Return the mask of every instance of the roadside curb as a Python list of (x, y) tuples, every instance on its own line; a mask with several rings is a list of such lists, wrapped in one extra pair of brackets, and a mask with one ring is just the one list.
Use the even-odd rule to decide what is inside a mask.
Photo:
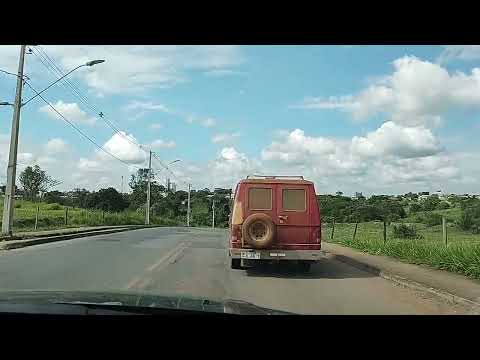
[(21, 240), (9, 240), (0, 242), (0, 250), (8, 250), (21, 248), (31, 246), (54, 242), (66, 240), (97, 235), (102, 235), (115, 233), (119, 232), (130, 231), (140, 229), (162, 227), (160, 226), (149, 226), (135, 225), (137, 226), (111, 228), (109, 229), (89, 230), (65, 234), (46, 236), (46, 235), (38, 237), (33, 238), (29, 238)]
[(346, 264), (376, 275), (392, 282), (398, 285), (415, 290), (426, 292), (455, 304), (458, 304), (471, 307), (480, 312), (480, 303), (456, 295), (442, 289), (432, 287), (428, 285), (411, 280), (383, 270), (377, 266), (373, 266), (365, 262), (359, 261), (344, 255), (335, 254), (334, 252), (324, 250), (324, 253), (330, 254), (334, 259)]

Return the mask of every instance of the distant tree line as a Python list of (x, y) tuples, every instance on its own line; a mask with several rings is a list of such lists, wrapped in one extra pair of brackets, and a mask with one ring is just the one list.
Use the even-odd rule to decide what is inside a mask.
[(333, 218), (339, 222), (361, 222), (379, 220), (390, 222), (403, 218), (407, 215), (401, 200), (392, 200), (385, 196), (373, 196), (367, 199), (363, 197), (357, 199), (339, 195), (317, 195), (317, 197), (323, 218), (327, 221)]
[(460, 218), (454, 221), (459, 228), (466, 231), (471, 231), (475, 233), (480, 233), (480, 199), (472, 197), (459, 196), (453, 195), (448, 197), (448, 201), (440, 199), (438, 195), (434, 194), (429, 196), (422, 200), (415, 194), (409, 193), (402, 196), (394, 196), (374, 195), (367, 199), (365, 197), (355, 198), (345, 197), (342, 192), (337, 192), (336, 195), (317, 195), (317, 199), (321, 210), (323, 221), (330, 222), (334, 217), (336, 222), (361, 222), (378, 220), (385, 221), (389, 223), (403, 219), (409, 215), (412, 215), (415, 221), (431, 226), (440, 225), (442, 222), (442, 216), (434, 211), (452, 208), (456, 208), (460, 209)]
[[(50, 203), (57, 203), (64, 206), (69, 206), (77, 208), (96, 209), (111, 212), (120, 212), (126, 210), (132, 211), (145, 212), (148, 175), (148, 169), (139, 169), (136, 174), (131, 175), (129, 185), (131, 192), (127, 194), (120, 194), (113, 186), (95, 191), (90, 191), (83, 188), (77, 188), (65, 192), (56, 190), (46, 191), (53, 180), (47, 176), (46, 172), (36, 166), (27, 168), (20, 174), (20, 181), (23, 187), (22, 193), (27, 200), (37, 201), (41, 200)], [(212, 204), (215, 200), (215, 227), (228, 227), (228, 218), (230, 211), (230, 199), (231, 189), (217, 188), (213, 190), (206, 188), (202, 190), (191, 190), (191, 226), (212, 226)], [(183, 190), (173, 191), (155, 181), (152, 176), (151, 187), (151, 216), (174, 220), (180, 223), (186, 223), (188, 192)]]

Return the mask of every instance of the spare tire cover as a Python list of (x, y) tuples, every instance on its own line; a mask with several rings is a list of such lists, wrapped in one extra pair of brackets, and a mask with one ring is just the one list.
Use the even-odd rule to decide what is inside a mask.
[(272, 245), (275, 238), (275, 225), (272, 220), (270, 216), (262, 213), (257, 213), (249, 216), (244, 222), (242, 228), (242, 238), (254, 248), (259, 249), (263, 249), (267, 248)]

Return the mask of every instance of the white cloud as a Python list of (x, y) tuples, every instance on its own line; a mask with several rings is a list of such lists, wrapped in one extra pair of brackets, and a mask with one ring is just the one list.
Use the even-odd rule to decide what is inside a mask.
[[(33, 160), (34, 156), (32, 153), (28, 152), (21, 152), (23, 153), (18, 153), (17, 157), (17, 161), (20, 163), (23, 163), (29, 165), (29, 163)], [(7, 158), (8, 160), (8, 157)]]
[(79, 159), (77, 166), (79, 170), (86, 172), (101, 172), (105, 170), (100, 161), (91, 160), (83, 157)]
[(149, 125), (150, 129), (154, 130), (158, 130), (163, 128), (163, 125), (160, 123), (153, 123)]
[(480, 59), (480, 45), (451, 45), (443, 47), (444, 49), (437, 59), (438, 63), (442, 64), (454, 59), (458, 59), (467, 61)]
[[(137, 146), (138, 142), (133, 135), (122, 132), (121, 131), (122, 135), (117, 133), (112, 136), (103, 146), (104, 149), (118, 158), (128, 163), (135, 164), (139, 164), (144, 162), (146, 157), (145, 152)], [(96, 150), (97, 157), (103, 160), (115, 160), (112, 157), (100, 150)]]
[(292, 175), (302, 174), (316, 182), (319, 187), (333, 191), (339, 186), (345, 189), (358, 189), (372, 192), (409, 184), (432, 184), (457, 179), (461, 174), (452, 156), (444, 151), (431, 131), (423, 126), (411, 127), (402, 126), (391, 122), (386, 122), (379, 128), (363, 136), (354, 136), (351, 140), (308, 136), (300, 129), (293, 130), (282, 138), (280, 132), (276, 139), (262, 151), (262, 168), (279, 174)]
[(62, 139), (58, 138), (54, 138), (50, 140), (49, 140), (45, 146), (45, 149), (47, 153), (53, 154), (63, 152), (67, 150), (67, 146), (66, 142)]
[(236, 75), (243, 75), (244, 73), (240, 71), (238, 71), (227, 69), (213, 69), (215, 70), (211, 70), (204, 72), (205, 75), (213, 77), (222, 77)]
[[(57, 111), (70, 121), (77, 123), (80, 123), (88, 125), (94, 125), (96, 122), (96, 118), (88, 116), (83, 110), (81, 110), (77, 103), (64, 103), (61, 99), (52, 105), (57, 109)], [(52, 118), (59, 119), (63, 119), (47, 104), (39, 108), (40, 111), (45, 113)]]
[(205, 127), (212, 127), (216, 125), (216, 120), (212, 118), (207, 118), (200, 121), (200, 124)]
[(43, 47), (54, 61), (58, 63), (63, 70), (67, 71), (87, 61), (94, 59), (106, 59), (105, 63), (86, 68), (72, 74), (73, 77), (79, 78), (98, 94), (137, 93), (149, 89), (170, 87), (190, 80), (190, 73), (218, 70), (228, 70), (234, 68), (244, 61), (239, 46), (189, 46), (185, 45), (175, 46), (171, 45), (165, 46), (117, 46), (55, 46), (51, 45)]
[(241, 135), (238, 133), (218, 133), (220, 134), (215, 134), (211, 139), (212, 142), (217, 144), (222, 143), (228, 143), (226, 144), (232, 143), (235, 139), (239, 137)]
[(176, 147), (176, 143), (173, 141), (167, 141), (160, 139), (156, 139), (158, 140), (153, 141), (150, 146), (153, 148), (158, 148), (156, 149), (165, 148), (172, 148)]
[(473, 68), (470, 74), (459, 72), (450, 74), (447, 70), (439, 65), (410, 56), (406, 56), (393, 61), (394, 71), (391, 75), (379, 78), (371, 85), (357, 94), (337, 97), (323, 98), (306, 98), (302, 104), (294, 107), (313, 109), (337, 109), (351, 113), (354, 119), (361, 120), (377, 114), (384, 114), (391, 120), (397, 123), (410, 126), (417, 125), (435, 126), (440, 123), (444, 114), (453, 109), (480, 108), (480, 68)]
[(305, 136), (304, 131), (299, 129), (296, 129), (288, 134), (287, 137), (280, 142), (274, 141), (268, 147), (262, 151), (262, 159), (267, 160), (277, 160), (289, 163), (296, 162), (303, 163), (305, 157), (331, 154), (336, 151), (336, 146), (335, 142), (327, 138), (320, 137), (316, 138)]
[(414, 158), (428, 156), (436, 154), (440, 152), (441, 148), (438, 141), (430, 130), (422, 126), (414, 127), (403, 127), (390, 121), (384, 123), (381, 127), (374, 131), (369, 133), (366, 137), (354, 136), (351, 143), (351, 151), (368, 157), (373, 156), (377, 156), (392, 155), (401, 158)]
[(57, 161), (54, 157), (48, 156), (41, 156), (36, 159), (36, 164), (37, 164), (42, 167), (55, 164)]
[(260, 163), (256, 160), (249, 159), (245, 154), (240, 152), (233, 147), (225, 147), (220, 150), (216, 159), (209, 162), (205, 171), (206, 176), (203, 179), (205, 186), (216, 187), (234, 187), (236, 182), (250, 174), (257, 172), (260, 168)]
[(138, 101), (134, 100), (136, 101), (132, 101), (123, 108), (124, 111), (143, 110), (153, 111), (157, 111), (170, 112), (170, 111), (165, 105), (161, 104), (155, 104), (151, 102), (147, 101)]

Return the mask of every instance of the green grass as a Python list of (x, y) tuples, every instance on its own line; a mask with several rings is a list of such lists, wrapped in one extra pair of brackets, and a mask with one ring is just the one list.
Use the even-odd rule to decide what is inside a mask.
[(434, 268), (459, 273), (475, 279), (480, 279), (480, 235), (462, 231), (455, 227), (448, 227), (447, 231), (448, 237), (448, 243), (446, 247), (443, 241), (441, 226), (428, 227), (423, 224), (414, 224), (418, 231), (425, 238), (421, 239), (393, 239), (392, 225), (387, 227), (387, 242), (383, 242), (383, 222), (369, 222), (367, 223), (359, 223), (355, 240), (353, 240), (354, 224), (335, 224), (334, 240), (330, 239), (331, 231), (331, 224), (323, 224), (322, 239), (327, 242), (331, 242), (354, 248), (373, 255), (380, 255), (389, 256), (409, 263), (428, 266)]
[(447, 222), (449, 222), (453, 223), (459, 219), (461, 215), (461, 209), (459, 208), (449, 208), (451, 209), (439, 210), (435, 210), (428, 212), (421, 211), (414, 214), (410, 214), (409, 216), (404, 219), (404, 222), (415, 222), (416, 216), (420, 214), (420, 216), (425, 214), (432, 213), (438, 214), (446, 217)]
[[(67, 225), (65, 225), (65, 207), (58, 204), (35, 203), (23, 200), (17, 200), (15, 203), (13, 228), (15, 232), (34, 231), (35, 217), (38, 205), (39, 211), (37, 230), (45, 230), (65, 228), (89, 226), (118, 225), (142, 225), (145, 221), (145, 216), (144, 212), (132, 211), (126, 211), (115, 213), (105, 212), (98, 210), (91, 210), (68, 207), (68, 214)], [(155, 216), (150, 217), (151, 224), (170, 226), (180, 225), (184, 223), (185, 219), (168, 219)], [(3, 211), (3, 201), (0, 206), (0, 211)]]

